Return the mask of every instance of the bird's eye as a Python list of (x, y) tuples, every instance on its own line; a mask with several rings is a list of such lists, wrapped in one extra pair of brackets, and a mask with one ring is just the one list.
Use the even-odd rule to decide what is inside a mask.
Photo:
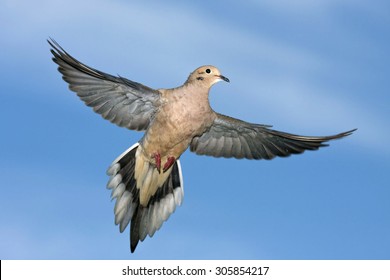
[(204, 71), (208, 74), (212, 73), (211, 72), (211, 70), (209, 69), (207, 69)]

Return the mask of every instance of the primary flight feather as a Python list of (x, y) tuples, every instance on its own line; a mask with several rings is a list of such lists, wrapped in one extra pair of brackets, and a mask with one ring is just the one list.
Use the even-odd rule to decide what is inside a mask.
[(230, 82), (216, 67), (209, 65), (200, 67), (193, 71), (183, 85), (170, 89), (154, 89), (119, 76), (113, 76), (90, 67), (78, 61), (70, 55), (54, 40), (49, 40), (54, 61), (70, 89), (76, 93), (84, 103), (110, 122), (129, 129), (145, 131), (144, 137), (113, 161), (107, 172), (110, 177), (107, 187), (112, 190), (111, 198), (116, 199), (114, 210), (115, 221), (122, 233), (130, 223), (130, 248), (133, 253), (139, 241), (143, 241), (147, 235), (152, 236), (183, 201), (183, 181), (179, 157), (188, 148), (197, 154), (228, 158), (271, 159), (277, 156), (282, 157), (301, 153), (307, 150), (316, 150), (330, 140), (337, 139), (350, 135), (354, 130), (330, 136), (321, 137), (301, 136), (273, 130), (268, 126), (250, 123), (217, 113), (210, 107), (208, 96), (210, 88), (219, 81)]

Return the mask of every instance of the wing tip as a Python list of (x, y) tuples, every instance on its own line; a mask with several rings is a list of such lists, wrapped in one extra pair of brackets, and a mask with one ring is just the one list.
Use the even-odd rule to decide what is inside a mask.
[[(331, 140), (335, 140), (340, 139), (351, 135), (357, 130), (357, 128), (353, 129), (340, 133), (330, 136), (326, 137), (322, 137), (324, 138), (328, 138), (323, 142), (327, 142)], [(323, 145), (327, 145), (329, 144), (325, 144)]]
[(62, 54), (66, 54), (65, 50), (63, 49), (57, 41), (50, 37), (49, 36), (49, 40), (48, 38), (47, 41), (51, 47), (51, 53), (57, 57), (57, 56), (61, 56)]
[(348, 136), (352, 134), (356, 131), (358, 130), (358, 128), (354, 128), (354, 129), (347, 131), (343, 133), (342, 132), (343, 136), (342, 137)]

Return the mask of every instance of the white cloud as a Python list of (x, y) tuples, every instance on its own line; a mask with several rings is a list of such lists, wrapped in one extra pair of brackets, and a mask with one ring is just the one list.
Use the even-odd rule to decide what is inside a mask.
[(260, 1), (252, 0), (250, 2), (253, 6), (284, 14), (284, 15), (297, 16), (303, 16), (316, 17), (320, 16), (324, 17), (327, 16), (336, 9), (340, 8), (341, 9), (351, 7), (358, 10), (382, 15), (384, 16), (386, 12), (385, 10), (388, 5), (388, 1), (375, 1), (375, 3), (371, 2), (348, 0), (318, 0), (314, 1), (310, 0), (299, 0), (293, 2), (286, 0)]
[[(214, 63), (233, 81), (228, 85), (217, 85), (212, 91), (213, 105), (221, 112), (252, 121), (275, 125), (275, 129), (285, 130), (289, 132), (316, 135), (335, 133), (357, 127), (358, 131), (346, 142), (358, 145), (360, 153), (389, 155), (390, 149), (385, 140), (389, 138), (388, 112), (367, 103), (368, 98), (374, 104), (381, 104), (375, 93), (354, 95), (350, 87), (345, 90), (324, 86), (326, 81), (319, 82), (322, 73), (349, 74), (351, 82), (363, 76), (353, 60), (340, 62), (332, 53), (326, 55), (318, 48), (297, 42), (293, 44), (279, 36), (269, 36), (261, 30), (256, 31), (227, 18), (223, 23), (217, 19), (203, 15), (198, 10), (165, 2), (138, 2), (93, 0), (79, 1), (40, 0), (36, 1), (6, 0), (0, 2), (0, 35), (3, 39), (1, 59), (18, 70), (18, 76), (29, 75), (37, 78), (36, 84), (44, 90), (48, 77), (41, 72), (56, 71), (49, 58), (48, 46), (44, 40), (53, 35), (70, 53), (81, 60), (104, 71), (120, 74), (152, 86), (173, 86), (183, 81), (192, 69), (200, 64)], [(90, 196), (89, 190), (95, 187), (103, 188), (100, 181), (93, 185), (73, 180), (73, 176), (79, 177), (81, 173), (67, 175), (67, 167), (54, 172), (50, 166), (34, 169), (39, 163), (20, 160), (16, 153), (14, 173), (3, 167), (3, 184), (8, 187), (3, 197), (12, 207), (16, 197), (20, 205), (7, 217), (8, 204), (2, 203), (3, 223), (0, 227), (0, 257), (5, 258), (77, 258), (106, 255), (116, 258), (118, 251), (123, 253), (123, 259), (129, 257), (127, 245), (129, 232), (120, 235), (112, 222), (111, 212), (107, 212), (95, 199), (88, 200), (89, 211), (102, 211), (97, 219), (79, 229), (68, 212), (61, 225), (70, 229), (46, 228), (46, 219), (42, 214), (53, 205), (61, 207), (60, 213), (83, 203), (76, 199)], [(310, 19), (320, 17), (321, 26), (333, 30), (329, 42), (345, 48), (346, 54), (351, 46), (369, 51), (363, 59), (375, 52), (374, 42), (365, 40), (361, 33), (349, 34), (347, 30), (339, 27), (330, 15), (336, 7), (347, 5), (379, 15), (385, 14), (387, 10), (370, 3), (329, 0), (312, 1), (306, 0), (291, 2), (281, 0), (277, 1), (252, 1), (252, 9), (265, 9), (281, 18), (288, 17), (291, 22), (304, 16)], [(176, 234), (166, 228), (168, 224), (152, 239), (148, 239), (140, 249), (140, 256), (156, 249), (153, 245), (161, 241), (158, 236), (167, 235), (167, 242), (158, 246), (172, 249), (172, 239), (180, 246), (190, 246), (202, 242), (187, 232), (178, 230)], [(238, 236), (211, 236), (198, 251), (210, 244), (220, 251), (229, 244), (229, 251), (232, 255), (241, 250), (243, 256), (259, 255), (255, 252), (247, 251), (246, 241), (233, 242)], [(103, 225), (102, 215), (110, 215), (109, 226)], [(26, 132), (19, 125), (32, 125), (24, 121), (19, 123), (15, 131)], [(33, 98), (42, 98), (54, 93), (47, 90), (40, 96), (35, 94)], [(33, 94), (29, 91), (19, 92), (9, 91), (4, 94)], [(59, 161), (59, 168), (65, 165), (53, 153), (53, 162)], [(24, 190), (23, 195), (17, 196), (16, 186)], [(95, 225), (103, 229), (91, 233), (91, 228)], [(54, 187), (49, 182), (67, 181)], [(111, 229), (116, 232), (109, 239), (103, 234), (110, 234)], [(43, 200), (50, 201), (49, 205), (38, 202)], [(209, 252), (209, 258), (219, 256)], [(77, 256), (74, 250), (75, 246), (79, 249)], [(26, 68), (35, 70), (26, 73)], [(9, 161), (3, 164), (9, 168)], [(56, 223), (48, 223), (52, 228)], [(198, 257), (205, 252), (197, 252)], [(317, 82), (311, 77), (318, 77)], [(64, 178), (58, 174), (71, 177)], [(48, 170), (52, 177), (48, 178)]]

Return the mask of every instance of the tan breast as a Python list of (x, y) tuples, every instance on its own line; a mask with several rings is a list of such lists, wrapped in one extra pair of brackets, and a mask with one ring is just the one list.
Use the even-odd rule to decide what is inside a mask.
[(162, 91), (165, 101), (156, 115), (156, 117), (146, 132), (143, 143), (145, 153), (152, 154), (157, 151), (163, 156), (174, 156), (177, 158), (187, 149), (193, 137), (203, 133), (212, 123), (216, 115), (209, 105), (207, 89), (192, 88), (188, 86), (170, 90), (166, 90)]

